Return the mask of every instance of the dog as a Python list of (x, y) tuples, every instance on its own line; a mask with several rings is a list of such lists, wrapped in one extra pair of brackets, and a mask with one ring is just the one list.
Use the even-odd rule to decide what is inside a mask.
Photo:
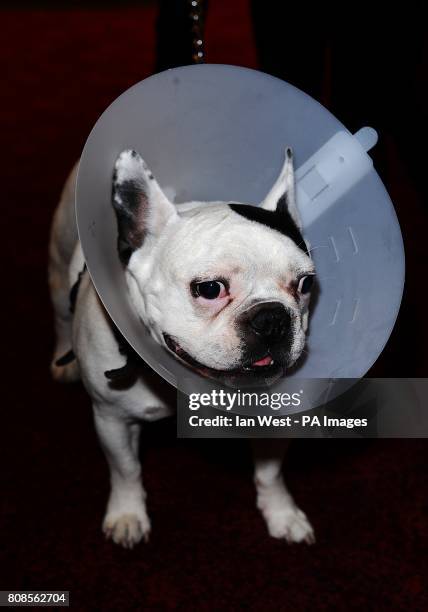
[[(116, 214), (118, 233), (118, 256), (123, 266), (132, 305), (155, 340), (178, 359), (200, 374), (236, 387), (250, 379), (272, 382), (283, 376), (302, 354), (308, 323), (308, 309), (315, 267), (303, 237), (296, 203), (292, 149), (287, 148), (282, 169), (275, 183), (260, 206), (231, 202), (190, 202), (176, 205), (170, 202), (139, 153), (129, 149), (119, 154), (112, 176), (112, 204)], [(127, 549), (149, 537), (150, 526), (139, 458), (139, 437), (142, 424), (173, 414), (174, 407), (163, 392), (167, 386), (148, 368), (134, 360), (133, 376), (126, 384), (116, 384), (116, 373), (129, 374), (130, 354), (105, 310), (87, 273), (74, 219), (74, 196), (77, 168), (74, 168), (65, 186), (53, 219), (50, 244), (49, 282), (55, 317), (56, 344), (51, 369), (54, 380), (67, 382), (81, 378), (92, 400), (96, 430), (110, 469), (111, 489), (102, 528), (106, 536)], [(254, 440), (254, 477), (258, 505), (271, 536), (291, 542), (314, 542), (314, 531), (305, 514), (298, 508), (284, 483), (281, 470), (286, 440)], [(70, 313), (70, 289), (73, 308)]]

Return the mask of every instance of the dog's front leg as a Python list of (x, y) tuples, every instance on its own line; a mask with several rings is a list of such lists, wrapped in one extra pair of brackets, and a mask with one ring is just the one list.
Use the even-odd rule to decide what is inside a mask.
[(306, 516), (296, 505), (283, 480), (282, 471), (283, 458), (289, 444), (289, 440), (279, 439), (253, 439), (253, 448), (255, 467), (254, 477), (257, 495), (257, 504), (266, 522), (270, 536), (277, 538), (283, 538), (288, 542), (305, 542), (310, 544), (315, 541), (313, 529)]
[(109, 410), (104, 410), (102, 406), (94, 405), (94, 412), (96, 429), (110, 468), (111, 490), (106, 513), (103, 523), (103, 530), (107, 538), (111, 538), (114, 542), (130, 549), (143, 538), (147, 541), (150, 531), (150, 522), (147, 514), (145, 500), (146, 496), (141, 479), (141, 467), (138, 456), (140, 427), (138, 423), (128, 421), (125, 417), (113, 416)]

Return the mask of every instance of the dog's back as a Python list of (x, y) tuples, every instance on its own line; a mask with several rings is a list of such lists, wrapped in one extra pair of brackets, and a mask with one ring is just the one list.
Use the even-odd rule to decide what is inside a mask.
[(76, 180), (78, 165), (77, 162), (69, 176), (63, 189), (59, 203), (54, 215), (50, 235), (48, 277), (51, 297), (55, 313), (55, 327), (57, 342), (51, 367), (52, 374), (55, 380), (69, 381), (76, 380), (78, 376), (77, 366), (75, 362), (65, 367), (58, 367), (55, 361), (71, 349), (71, 318), (69, 297), (71, 285), (70, 272), (70, 265), (78, 240), (78, 235), (74, 208)]

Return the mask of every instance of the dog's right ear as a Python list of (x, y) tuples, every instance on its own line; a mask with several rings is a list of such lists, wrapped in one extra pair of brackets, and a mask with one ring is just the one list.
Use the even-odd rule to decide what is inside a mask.
[(113, 178), (112, 202), (116, 214), (118, 229), (118, 250), (120, 259), (123, 264), (127, 264), (133, 252), (141, 247), (148, 236), (158, 237), (166, 224), (178, 216), (175, 207), (164, 194), (152, 173), (140, 155), (135, 150), (126, 150), (121, 153), (116, 161)]

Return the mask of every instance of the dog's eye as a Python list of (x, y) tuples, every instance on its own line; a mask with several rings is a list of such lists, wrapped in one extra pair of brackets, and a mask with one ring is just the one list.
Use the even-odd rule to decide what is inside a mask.
[(212, 300), (216, 299), (220, 297), (224, 297), (227, 293), (225, 285), (221, 282), (216, 280), (207, 281), (196, 283), (192, 283), (191, 287), (194, 297), (201, 297), (205, 299)]
[(302, 294), (308, 294), (311, 289), (313, 284), (314, 276), (315, 275), (307, 275), (309, 276), (304, 276), (300, 278), (298, 286), (298, 291)]

